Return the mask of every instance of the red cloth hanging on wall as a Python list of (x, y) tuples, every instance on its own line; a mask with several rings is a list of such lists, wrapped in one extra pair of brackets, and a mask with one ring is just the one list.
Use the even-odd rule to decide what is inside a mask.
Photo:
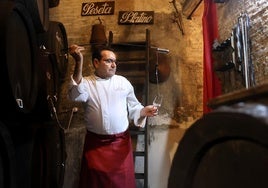
[(214, 40), (218, 38), (218, 28), (217, 13), (216, 4), (212, 1), (214, 0), (204, 0), (204, 4), (203, 25), (203, 36), (204, 52), (203, 60), (204, 64), (203, 71), (203, 112), (204, 114), (211, 111), (211, 109), (207, 106), (207, 102), (211, 99), (221, 94), (221, 86), (220, 82), (215, 73), (213, 70), (212, 48), (212, 47)]

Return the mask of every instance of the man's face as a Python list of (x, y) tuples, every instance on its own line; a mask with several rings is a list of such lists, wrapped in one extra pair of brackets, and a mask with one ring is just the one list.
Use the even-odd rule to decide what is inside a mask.
[(103, 50), (101, 53), (102, 57), (100, 60), (96, 59), (94, 59), (94, 63), (96, 71), (97, 76), (101, 77), (102, 78), (109, 78), (113, 76), (115, 74), (117, 65), (116, 64), (116, 55), (111, 51), (107, 50)]

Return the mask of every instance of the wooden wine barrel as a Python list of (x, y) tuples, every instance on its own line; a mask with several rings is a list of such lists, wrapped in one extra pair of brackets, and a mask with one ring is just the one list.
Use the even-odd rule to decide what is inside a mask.
[(16, 167), (15, 152), (13, 142), (10, 134), (5, 124), (1, 122), (0, 123), (0, 187), (3, 188), (15, 188), (17, 187), (16, 176)]
[(60, 83), (59, 82), (59, 73), (57, 67), (56, 56), (54, 53), (50, 53), (48, 50), (39, 48), (38, 53), (38, 84), (39, 82), (38, 89), (38, 93), (36, 105), (32, 114), (30, 115), (37, 121), (44, 121), (50, 120), (52, 119), (54, 115), (54, 111), (57, 110), (58, 104), (58, 95)]
[(0, 67), (0, 79), (1, 89), (0, 95), (2, 108), (0, 109), (1, 119), (16, 119), (16, 114), (26, 114), (31, 113), (34, 107), (35, 107), (38, 90), (37, 67), (37, 56), (36, 58), (37, 43), (35, 30), (30, 16), (26, 8), (19, 3), (15, 3), (11, 1), (0, 2), (0, 54), (1, 58)]
[(45, 122), (39, 122), (33, 123), (21, 122), (19, 126), (12, 124), (4, 124), (0, 123), (0, 172), (0, 185), (6, 185), (0, 187), (7, 188), (62, 188), (64, 176), (66, 155), (65, 150), (65, 138), (64, 131), (53, 121), (49, 121)]
[(268, 167), (268, 107), (264, 105), (251, 103), (247, 104), (241, 103), (228, 107), (224, 106), (206, 115), (194, 123), (186, 132), (179, 145), (174, 157), (169, 175), (168, 188), (234, 188), (241, 187), (245, 188), (260, 187), (268, 187), (267, 173)]
[(48, 31), (42, 37), (41, 42), (45, 47), (48, 50), (56, 56), (56, 65), (59, 73), (59, 77), (60, 81), (64, 80), (65, 78), (68, 67), (68, 42), (67, 35), (64, 24), (63, 23), (55, 21), (50, 21)]
[(42, 33), (47, 31), (49, 26), (49, 4), (48, 0), (15, 0), (15, 2), (21, 4), (26, 7), (26, 8), (30, 15), (32, 19), (36, 33)]
[(62, 188), (64, 178), (65, 166), (66, 155), (65, 148), (65, 138), (64, 131), (57, 126), (54, 122), (48, 122), (35, 127), (37, 128), (35, 132), (33, 152), (32, 153), (32, 187), (37, 188)]

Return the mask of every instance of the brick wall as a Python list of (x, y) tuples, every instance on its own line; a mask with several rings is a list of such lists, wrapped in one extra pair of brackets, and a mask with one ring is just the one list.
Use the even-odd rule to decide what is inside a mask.
[[(265, 0), (237, 0), (235, 1), (226, 1), (226, 3), (218, 4), (218, 14), (219, 36), (219, 40), (223, 41), (229, 37), (232, 29), (237, 22), (238, 17), (242, 13), (248, 13), (250, 20), (250, 26), (251, 56), (254, 69), (255, 81), (256, 85), (267, 83), (268, 79), (268, 47), (267, 49), (268, 41), (268, 2)], [(246, 87), (242, 84), (243, 80), (241, 74), (233, 70), (228, 71), (219, 73), (220, 78), (221, 77), (223, 85), (223, 89), (225, 93)]]

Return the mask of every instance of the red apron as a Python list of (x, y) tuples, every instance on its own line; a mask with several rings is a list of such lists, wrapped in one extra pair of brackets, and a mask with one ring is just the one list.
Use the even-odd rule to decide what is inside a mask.
[(119, 134), (113, 135), (99, 135), (88, 131), (86, 135), (83, 154), (82, 158), (80, 180), (79, 184), (79, 188), (136, 188), (135, 181), (134, 171), (133, 154), (130, 134), (128, 131)]

